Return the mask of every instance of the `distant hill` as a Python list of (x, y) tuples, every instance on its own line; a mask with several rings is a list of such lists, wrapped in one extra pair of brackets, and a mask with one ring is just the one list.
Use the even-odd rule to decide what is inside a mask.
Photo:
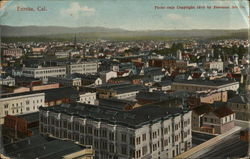
[(58, 38), (56, 37), (63, 38), (67, 37), (70, 35), (75, 34), (79, 37), (87, 39), (96, 39), (100, 38), (109, 39), (121, 39), (125, 38), (130, 39), (156, 39), (177, 38), (213, 38), (222, 37), (226, 38), (230, 37), (241, 38), (248, 38), (248, 29), (236, 30), (208, 30), (210, 29), (202, 30), (156, 30), (134, 31), (130, 31), (122, 29), (116, 28), (92, 27), (81, 27), (75, 28), (56, 26), (23, 26), (19, 27), (2, 25), (0, 26), (1, 30), (1, 37), (9, 38), (12, 37), (31, 37), (40, 36), (48, 38)]

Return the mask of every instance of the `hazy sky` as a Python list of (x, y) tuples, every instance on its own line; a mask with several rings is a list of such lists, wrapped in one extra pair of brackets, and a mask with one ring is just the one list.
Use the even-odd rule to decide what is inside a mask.
[[(54, 0), (13, 0), (5, 4), (3, 8), (0, 9), (0, 25), (23, 26), (31, 25), (46, 26), (66, 26), (70, 27), (91, 26), (99, 26), (113, 28), (119, 28), (131, 30), (157, 30), (161, 29), (165, 30), (174, 29), (234, 29), (249, 28), (249, 6), (247, 0), (221, 0), (223, 1), (217, 0), (77, 0), (62, 0), (58, 1)], [(197, 5), (214, 6), (244, 6), (244, 9), (193, 9), (189, 10), (177, 9), (155, 9), (155, 6), (199, 6)], [(36, 10), (38, 6), (45, 6), (47, 11), (17, 11), (17, 7), (28, 7), (33, 8)]]

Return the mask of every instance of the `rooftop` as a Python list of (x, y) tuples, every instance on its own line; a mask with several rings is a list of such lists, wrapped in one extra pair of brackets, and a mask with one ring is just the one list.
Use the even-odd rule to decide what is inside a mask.
[(58, 159), (62, 158), (62, 156), (76, 152), (85, 149), (86, 147), (79, 145), (78, 145), (71, 141), (64, 140), (60, 140), (52, 138), (37, 135), (25, 139), (21, 141), (4, 146), (4, 154), (12, 158), (31, 159), (37, 158), (42, 159)]
[(112, 90), (117, 92), (118, 94), (123, 93), (134, 91), (146, 90), (147, 88), (141, 85), (132, 85), (128, 83), (123, 83), (119, 84), (108, 84), (95, 87), (98, 89)]
[(172, 83), (179, 84), (177, 83), (190, 84), (200, 85), (211, 86), (222, 86), (228, 84), (237, 83), (239, 83), (233, 80), (178, 80), (180, 81), (175, 81)]
[(243, 94), (241, 95), (237, 95), (232, 98), (229, 99), (228, 102), (233, 103), (246, 104), (250, 103), (250, 100), (249, 95)]
[(26, 119), (24, 120), (28, 121), (28, 123), (35, 122), (35, 121), (39, 121), (39, 112), (33, 112), (35, 113), (30, 113), (21, 115), (17, 115), (16, 117)]
[(148, 124), (151, 122), (160, 121), (158, 120), (166, 119), (183, 114), (188, 112), (188, 110), (180, 108), (174, 107), (169, 107), (163, 102), (158, 103), (148, 104), (134, 109), (129, 111), (124, 111), (104, 106), (89, 105), (87, 104), (80, 103), (62, 104), (57, 106), (49, 107), (40, 107), (40, 109), (46, 111), (50, 111), (65, 114), (77, 116), (81, 118), (89, 118), (93, 120), (100, 121), (104, 121), (113, 124), (117, 124), (122, 125), (133, 128), (141, 127), (143, 125)]

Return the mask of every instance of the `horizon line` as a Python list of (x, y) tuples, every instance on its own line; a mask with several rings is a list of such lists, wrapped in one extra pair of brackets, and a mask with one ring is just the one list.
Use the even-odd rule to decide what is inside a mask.
[(15, 27), (57, 27), (72, 28), (76, 29), (77, 28), (81, 28), (85, 27), (92, 28), (97, 28), (114, 29), (119, 29), (125, 31), (129, 31), (133, 32), (140, 31), (184, 31), (201, 30), (229, 30), (227, 31), (232, 30), (244, 30), (249, 28), (243, 28), (231, 29), (215, 28), (204, 28), (200, 29), (196, 28), (192, 29), (173, 29), (175, 28), (171, 29), (149, 29), (135, 30), (120, 28), (115, 28), (114, 26), (114, 28), (102, 26), (81, 26), (75, 27), (65, 26), (49, 25), (44, 26), (34, 25), (19, 25), (21, 26), (8, 25), (0, 24), (1, 28), (2, 26)]

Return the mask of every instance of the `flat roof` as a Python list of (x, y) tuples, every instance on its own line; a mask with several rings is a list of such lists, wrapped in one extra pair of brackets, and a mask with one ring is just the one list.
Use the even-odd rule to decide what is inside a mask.
[(4, 154), (12, 158), (31, 159), (37, 158), (42, 159), (60, 159), (65, 155), (69, 154), (85, 149), (86, 147), (74, 143), (74, 142), (67, 140), (61, 140), (53, 138), (51, 138), (39, 135), (36, 135), (25, 139), (18, 142), (12, 143), (4, 146)]
[(44, 92), (37, 92), (39, 91), (34, 92), (32, 91), (28, 91), (28, 92), (14, 93), (2, 95), (0, 93), (0, 100), (1, 98), (4, 99), (2, 98), (16, 97), (26, 95), (30, 95), (42, 93)]
[(170, 118), (175, 116), (178, 115), (187, 113), (190, 110), (179, 108), (181, 107), (170, 107), (163, 102), (158, 102), (160, 103), (155, 103), (144, 105), (140, 107), (134, 108), (133, 110), (127, 111), (120, 110), (105, 106), (90, 105), (82, 103), (78, 103), (62, 104), (57, 106), (49, 107), (40, 107), (40, 110), (48, 111), (65, 114), (77, 116), (81, 118), (87, 118), (98, 121), (104, 121), (113, 124), (123, 125), (125, 126), (134, 128), (139, 127), (148, 123), (160, 120), (163, 118)]
[(239, 83), (239, 82), (232, 80), (177, 80), (179, 81), (174, 81), (173, 84), (179, 84), (177, 83), (188, 84), (202, 85), (209, 86), (222, 86), (228, 84), (235, 83)]
[(35, 113), (30, 113), (26, 114), (18, 115), (15, 117), (26, 119), (24, 120), (28, 121), (28, 123), (35, 122), (35, 121), (39, 121), (39, 112), (33, 112)]

